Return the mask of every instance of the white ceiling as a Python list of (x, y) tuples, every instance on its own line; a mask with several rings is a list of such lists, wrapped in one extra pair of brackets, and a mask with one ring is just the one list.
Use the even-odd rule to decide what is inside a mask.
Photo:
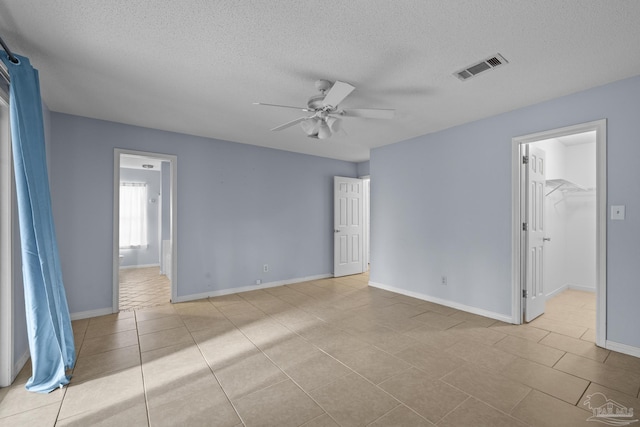
[(137, 155), (121, 154), (120, 161), (120, 168), (135, 169), (155, 171), (161, 171), (161, 165), (162, 161), (161, 159)]
[[(161, 1), (155, 0), (4, 0), (0, 2), (0, 34), (14, 51), (29, 57), (40, 73), (43, 97), (49, 108), (54, 111), (351, 161), (361, 161), (369, 158), (369, 149), (418, 136), (624, 78), (640, 74), (640, 0), (399, 0), (280, 0), (276, 1), (202, 0)], [(344, 119), (346, 133), (324, 141), (308, 139), (298, 126), (278, 132), (269, 132), (273, 127), (301, 116), (299, 111), (251, 105), (258, 102), (305, 106), (307, 98), (316, 93), (314, 82), (319, 78), (347, 81), (357, 88), (340, 106), (347, 108), (396, 108), (395, 120)], [(461, 83), (451, 73), (497, 53), (502, 54), (510, 63)]]

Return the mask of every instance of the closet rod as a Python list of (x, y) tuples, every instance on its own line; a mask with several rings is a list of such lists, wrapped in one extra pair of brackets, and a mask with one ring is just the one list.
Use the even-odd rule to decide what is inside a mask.
[(0, 38), (0, 44), (8, 56), (11, 61), (12, 62), (16, 64), (20, 62), (19, 61), (18, 58), (14, 56), (12, 52), (1, 37)]

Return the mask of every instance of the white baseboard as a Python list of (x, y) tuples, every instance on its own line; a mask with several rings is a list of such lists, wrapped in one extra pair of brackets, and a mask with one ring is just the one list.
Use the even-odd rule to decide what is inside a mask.
[(120, 266), (119, 269), (130, 269), (139, 268), (158, 267), (159, 269), (160, 265), (161, 264), (157, 263), (155, 264), (150, 264), (138, 265)]
[(513, 319), (510, 315), (506, 315), (486, 310), (439, 298), (416, 292), (410, 291), (403, 289), (370, 281), (369, 286), (375, 287), (408, 296), (460, 310), (463, 311), (498, 320), (508, 323), (513, 323)]
[(606, 340), (605, 343), (605, 348), (611, 350), (629, 355), (640, 358), (640, 348), (628, 345), (615, 342), (614, 341)]
[(184, 302), (231, 294), (251, 291), (275, 287), (307, 281), (323, 279), (333, 277), (333, 274), (323, 274), (321, 275), (317, 275), (271, 282), (263, 283), (259, 285), (252, 285), (235, 288), (231, 288), (190, 295), (182, 296), (177, 297), (175, 301), (171, 302)]
[(113, 312), (112, 306), (107, 308), (105, 308), (81, 312), (71, 313), (70, 316), (71, 320), (78, 320), (82, 319), (95, 317), (112, 314)]
[(19, 357), (17, 361), (14, 363), (11, 381), (12, 383), (30, 358), (30, 352), (28, 348), (27, 349), (23, 355)]
[(563, 292), (568, 289), (569, 289), (569, 286), (566, 284), (559, 288), (547, 294), (546, 295), (546, 299), (552, 298), (553, 297)]
[(595, 293), (596, 291), (595, 287), (590, 287), (578, 285), (569, 284), (568, 287), (569, 289), (587, 292)]

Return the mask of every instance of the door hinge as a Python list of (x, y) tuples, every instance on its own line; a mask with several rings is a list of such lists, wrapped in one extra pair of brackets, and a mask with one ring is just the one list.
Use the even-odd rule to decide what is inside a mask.
[(529, 162), (529, 156), (523, 156), (522, 159), (522, 163), (524, 164), (528, 164)]
[(525, 221), (523, 224), (522, 222), (522, 231), (527, 231), (528, 229), (528, 225)]
[(524, 289), (522, 291), (522, 297), (524, 298), (528, 298), (528, 291)]

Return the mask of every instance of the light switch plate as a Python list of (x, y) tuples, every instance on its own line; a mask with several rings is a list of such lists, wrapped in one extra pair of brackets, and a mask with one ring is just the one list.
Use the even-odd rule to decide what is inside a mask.
[(625, 205), (612, 205), (611, 208), (611, 220), (624, 220), (625, 218)]

